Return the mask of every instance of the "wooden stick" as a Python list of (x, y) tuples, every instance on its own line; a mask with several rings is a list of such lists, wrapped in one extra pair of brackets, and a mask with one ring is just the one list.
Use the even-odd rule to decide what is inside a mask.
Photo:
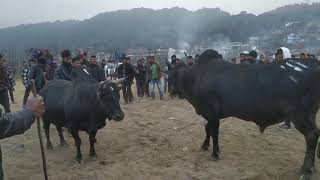
[[(40, 118), (37, 118), (37, 125), (38, 133), (40, 144), (41, 151), (43, 164), (43, 168), (45, 180), (48, 180), (47, 167), (46, 161), (46, 157), (45, 155), (43, 143), (41, 131), (40, 124)], [(35, 84), (34, 80), (32, 80), (32, 88), (33, 96), (36, 97), (37, 97), (36, 87)]]

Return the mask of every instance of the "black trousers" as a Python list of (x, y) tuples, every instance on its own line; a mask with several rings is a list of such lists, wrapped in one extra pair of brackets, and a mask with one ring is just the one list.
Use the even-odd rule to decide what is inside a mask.
[(134, 101), (133, 100), (133, 96), (131, 88), (132, 83), (130, 82), (124, 82), (123, 85), (123, 90), (122, 88), (123, 94), (123, 96), (126, 103)]
[(143, 97), (145, 93), (145, 80), (137, 80), (136, 83), (137, 89), (137, 93), (138, 97)]
[(6, 89), (1, 91), (0, 92), (0, 104), (4, 107), (5, 111), (5, 113), (7, 113), (11, 112), (10, 107), (9, 99), (8, 90)]
[(150, 81), (146, 81), (148, 82), (145, 82), (145, 94), (148, 96), (146, 97), (150, 97), (149, 85)]
[(28, 99), (29, 95), (31, 91), (31, 86), (27, 87), (26, 86), (23, 100), (23, 105), (25, 105)]

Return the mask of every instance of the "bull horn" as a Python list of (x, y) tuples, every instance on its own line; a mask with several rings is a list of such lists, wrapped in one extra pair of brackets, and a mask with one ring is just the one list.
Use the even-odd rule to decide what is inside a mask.
[(106, 81), (102, 81), (98, 84), (102, 85), (104, 83), (108, 83), (112, 81), (110, 80), (104, 80)]
[(122, 78), (112, 81), (116, 84), (122, 84), (125, 80), (127, 78)]

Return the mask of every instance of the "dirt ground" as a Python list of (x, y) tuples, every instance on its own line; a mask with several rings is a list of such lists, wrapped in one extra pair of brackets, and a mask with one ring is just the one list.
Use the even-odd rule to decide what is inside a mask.
[[(196, 114), (194, 110), (186, 100), (177, 100), (153, 101), (147, 98), (135, 100), (133, 104), (125, 105), (121, 99), (122, 108), (126, 115), (125, 119), (120, 122), (108, 122), (106, 127), (98, 132), (96, 148), (98, 156), (97, 161), (89, 160), (89, 144), (87, 134), (81, 132), (82, 146), (82, 151), (85, 161), (79, 165), (75, 159), (75, 149), (73, 139), (65, 131), (68, 147), (59, 147), (59, 139), (55, 127), (51, 125), (51, 139), (54, 147), (53, 151), (46, 152), (49, 176), (49, 180), (85, 180), (89, 179), (96, 180), (112, 179), (117, 180), (171, 180), (175, 179), (188, 180), (273, 180), (291, 180), (299, 178), (299, 171), (304, 157), (305, 147), (304, 137), (296, 130), (288, 131), (281, 131), (275, 125), (269, 128), (261, 135), (255, 124), (242, 121), (235, 118), (229, 118), (221, 121), (220, 136), (221, 161), (211, 161), (211, 146), (209, 152), (204, 152), (199, 149), (205, 137), (204, 125), (206, 121)], [(6, 179), (19, 180), (43, 180), (41, 155), (36, 128), (36, 123), (32, 128), (23, 135), (13, 137), (1, 141), (4, 168)], [(14, 110), (20, 109), (23, 95), (23, 86), (18, 86), (15, 93), (19, 104), (12, 105)], [(316, 162), (317, 171), (320, 172), (318, 158)], [(320, 176), (316, 174), (312, 179), (320, 179)]]

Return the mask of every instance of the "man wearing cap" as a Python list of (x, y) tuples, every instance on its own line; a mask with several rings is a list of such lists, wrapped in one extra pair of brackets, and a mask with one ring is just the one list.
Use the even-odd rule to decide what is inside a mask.
[(71, 52), (68, 50), (63, 50), (61, 54), (61, 56), (63, 60), (61, 65), (56, 70), (54, 74), (54, 79), (60, 79), (70, 81), (72, 80), (71, 73), (72, 69), (71, 60)]
[(240, 63), (249, 64), (247, 60), (248, 60), (248, 58), (249, 52), (247, 51), (242, 51), (244, 52), (240, 53)]
[(257, 63), (257, 52), (253, 50), (251, 51), (250, 51), (248, 56), (248, 60), (250, 64), (254, 64)]
[(256, 51), (252, 51), (248, 52), (249, 51), (245, 51), (241, 53), (240, 56), (240, 62), (244, 64), (252, 64), (256, 63), (257, 53)]
[(91, 56), (90, 59), (90, 64), (88, 66), (88, 71), (89, 73), (93, 78), (94, 79), (99, 82), (104, 81), (105, 79), (105, 75), (103, 71), (99, 65), (98, 66), (96, 56)]

